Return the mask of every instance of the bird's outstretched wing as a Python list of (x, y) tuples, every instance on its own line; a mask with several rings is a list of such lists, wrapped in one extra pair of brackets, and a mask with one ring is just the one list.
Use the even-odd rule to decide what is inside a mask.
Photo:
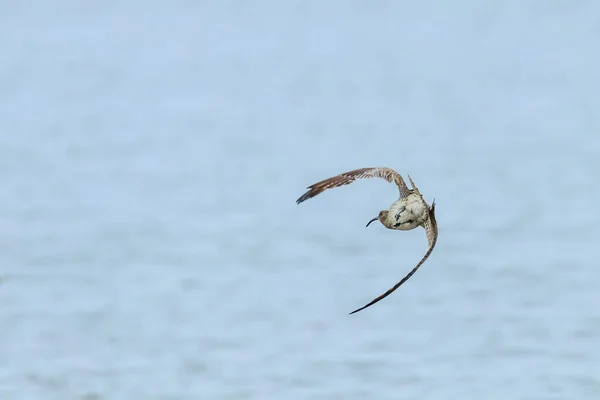
[(405, 282), (412, 277), (412, 276), (428, 258), (432, 252), (437, 242), (438, 232), (437, 223), (435, 217), (435, 200), (429, 210), (429, 217), (423, 225), (426, 232), (429, 245), (427, 251), (423, 257), (415, 267), (400, 281), (384, 293), (373, 300), (364, 306), (351, 312), (350, 314), (356, 313), (378, 302), (389, 295), (401, 286)]
[(392, 169), (383, 167), (372, 167), (370, 168), (362, 168), (343, 173), (336, 176), (325, 179), (308, 187), (309, 190), (300, 197), (296, 202), (298, 204), (319, 194), (328, 189), (350, 184), (351, 183), (358, 179), (378, 177), (385, 179), (389, 182), (395, 182), (399, 189), (401, 198), (407, 197), (409, 195), (410, 191), (401, 175)]

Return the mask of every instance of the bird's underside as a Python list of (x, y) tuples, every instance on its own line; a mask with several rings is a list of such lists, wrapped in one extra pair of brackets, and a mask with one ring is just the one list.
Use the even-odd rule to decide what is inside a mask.
[[(398, 187), (400, 194), (400, 200), (407, 199), (410, 194), (417, 193), (421, 198), (426, 207), (422, 209), (426, 215), (423, 215), (419, 223), (425, 230), (428, 242), (428, 248), (424, 256), (410, 272), (396, 284), (381, 295), (377, 297), (364, 306), (353, 311), (350, 314), (356, 313), (378, 302), (392, 293), (414, 275), (414, 274), (428, 258), (432, 252), (437, 241), (438, 231), (435, 215), (435, 201), (429, 207), (422, 197), (418, 189), (410, 177), (409, 178), (412, 188), (409, 189), (401, 175), (392, 169), (383, 167), (376, 167), (374, 168), (362, 168), (340, 174), (336, 176), (325, 179), (309, 186), (307, 191), (297, 200), (297, 204), (316, 196), (328, 189), (343, 186), (352, 183), (358, 179), (372, 178), (376, 177), (385, 179), (389, 182), (394, 182)], [(387, 228), (395, 229), (388, 224)]]

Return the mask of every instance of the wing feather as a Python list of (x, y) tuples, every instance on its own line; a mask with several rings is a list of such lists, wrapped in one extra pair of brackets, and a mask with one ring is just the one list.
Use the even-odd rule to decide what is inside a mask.
[(363, 168), (350, 171), (320, 181), (308, 187), (309, 190), (300, 197), (296, 202), (299, 204), (306, 200), (316, 196), (324, 191), (328, 189), (347, 185), (353, 183), (356, 179), (361, 179), (377, 177), (382, 178), (390, 182), (394, 182), (398, 186), (401, 198), (407, 197), (410, 191), (401, 175), (392, 169), (383, 167), (373, 167), (369, 168)]
[(392, 293), (414, 275), (414, 274), (428, 258), (432, 252), (436, 244), (438, 235), (438, 230), (435, 215), (435, 200), (429, 210), (429, 217), (423, 225), (425, 230), (429, 245), (426, 253), (416, 266), (401, 280), (387, 291), (364, 306), (353, 311), (349, 314), (354, 314), (378, 302)]

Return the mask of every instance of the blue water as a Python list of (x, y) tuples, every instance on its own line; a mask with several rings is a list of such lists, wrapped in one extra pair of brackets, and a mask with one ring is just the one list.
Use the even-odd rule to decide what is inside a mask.
[[(0, 176), (0, 399), (499, 399), (600, 399), (600, 275), (598, 263), (600, 185), (600, 51), (600, 3), (592, 1), (473, 1), (451, 2), (332, 1), (2, 2), (0, 20)], [(377, 305), (353, 316), (348, 314), (388, 288), (408, 272), (427, 249), (423, 229), (399, 233), (365, 223), (397, 198), (397, 189), (383, 180), (361, 181), (295, 205), (307, 185), (341, 172), (367, 166), (387, 166), (411, 175), (428, 201), (436, 199), (440, 238), (431, 258), (406, 285)]]

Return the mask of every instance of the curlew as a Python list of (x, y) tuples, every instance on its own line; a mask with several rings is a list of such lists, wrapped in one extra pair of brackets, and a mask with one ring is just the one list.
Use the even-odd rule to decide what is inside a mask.
[(425, 229), (428, 242), (428, 249), (422, 258), (409, 273), (391, 288), (362, 307), (355, 310), (349, 314), (356, 313), (380, 301), (396, 290), (416, 272), (431, 254), (437, 241), (438, 231), (435, 215), (435, 198), (430, 207), (426, 202), (410, 176), (408, 175), (412, 188), (409, 189), (401, 175), (392, 169), (383, 167), (376, 167), (372, 168), (362, 168), (343, 173), (316, 183), (308, 187), (308, 191), (296, 200), (297, 204), (314, 197), (328, 189), (348, 185), (359, 179), (372, 178), (376, 177), (385, 179), (389, 182), (394, 182), (399, 188), (399, 199), (393, 202), (389, 209), (380, 211), (378, 216), (369, 221), (366, 226), (377, 220), (388, 229), (401, 230), (411, 230), (421, 226)]

